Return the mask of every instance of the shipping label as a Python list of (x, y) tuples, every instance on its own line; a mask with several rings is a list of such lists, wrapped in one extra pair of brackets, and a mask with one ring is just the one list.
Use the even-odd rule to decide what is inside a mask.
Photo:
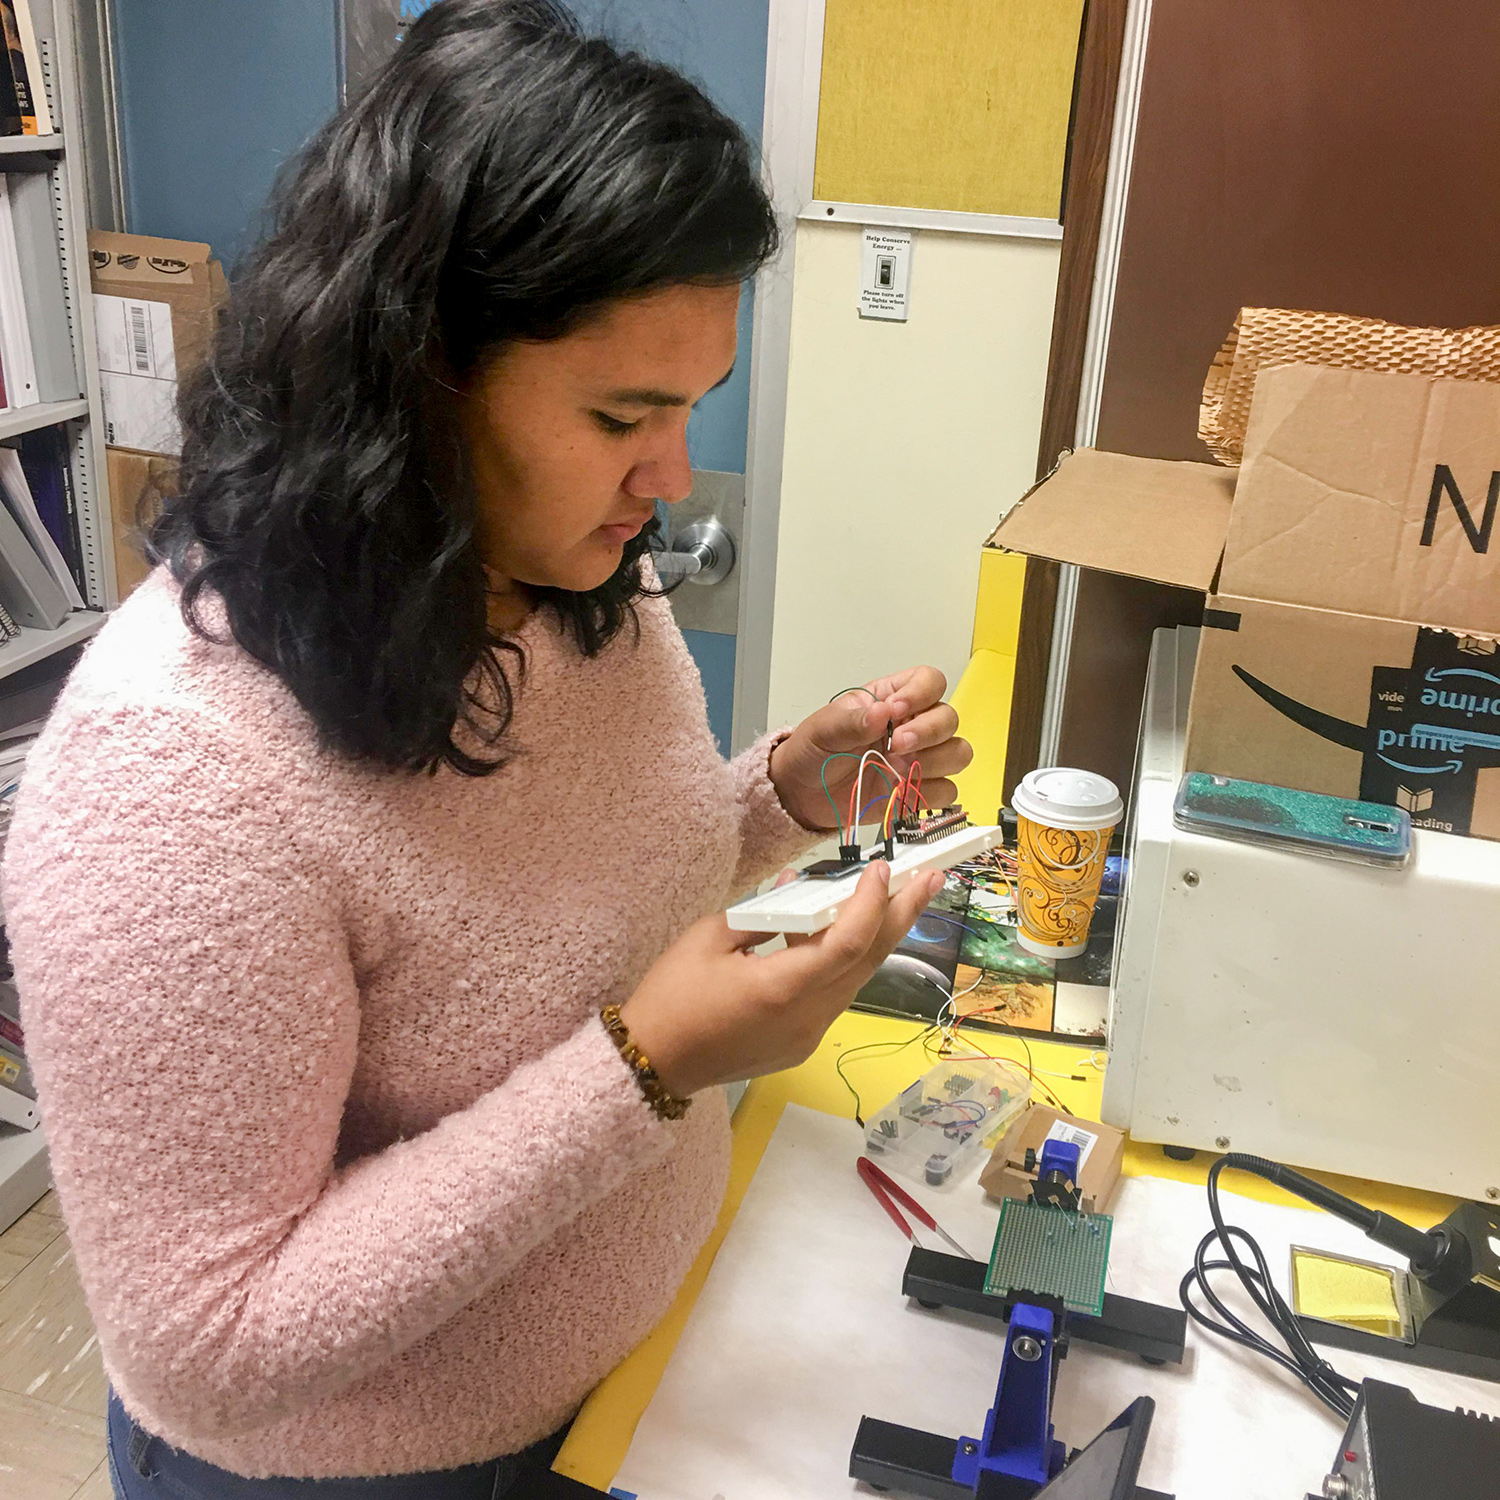
[(95, 293), (93, 297), (107, 444), (173, 455), (181, 453), (181, 435), (177, 417), (177, 367), (170, 306), (165, 302)]

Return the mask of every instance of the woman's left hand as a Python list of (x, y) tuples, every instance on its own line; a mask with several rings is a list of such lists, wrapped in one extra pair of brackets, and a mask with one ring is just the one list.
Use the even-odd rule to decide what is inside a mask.
[[(794, 819), (811, 829), (832, 830), (836, 818), (820, 776), (829, 756), (853, 756), (830, 761), (826, 774), (827, 789), (845, 821), (859, 757), (867, 750), (883, 751), (888, 727), (893, 731), (889, 761), (903, 776), (913, 760), (920, 761), (922, 799), (928, 805), (941, 806), (952, 801), (956, 790), (950, 778), (970, 763), (973, 749), (957, 735), (958, 713), (942, 699), (947, 684), (943, 674), (931, 666), (918, 666), (846, 691), (798, 725), (771, 753), (770, 776), (783, 806)], [(867, 804), (887, 782), (867, 768), (860, 800)], [(871, 810), (873, 820), (883, 811), (883, 802)]]

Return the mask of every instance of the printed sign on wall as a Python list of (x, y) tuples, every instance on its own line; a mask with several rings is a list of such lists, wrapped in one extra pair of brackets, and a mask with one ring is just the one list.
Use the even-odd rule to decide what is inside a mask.
[(863, 232), (859, 309), (862, 318), (906, 322), (913, 236), (910, 230), (876, 228), (866, 226)]

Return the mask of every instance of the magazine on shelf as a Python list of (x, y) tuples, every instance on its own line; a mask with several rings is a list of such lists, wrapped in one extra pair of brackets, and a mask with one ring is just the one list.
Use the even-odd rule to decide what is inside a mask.
[(23, 435), (16, 444), (23, 471), (42, 521), (63, 555), (81, 596), (86, 595), (87, 585), (69, 452), (69, 437), (64, 427), (49, 427)]
[(71, 610), (69, 598), (32, 545), (7, 504), (0, 504), (0, 603), (21, 626), (42, 630), (54, 630), (62, 624)]
[(0, 1085), (31, 1100), (36, 1099), (36, 1089), (29, 1066), (23, 1055), (0, 1040)]
[(18, 453), (12, 448), (0, 446), (0, 497), (67, 600), (70, 609), (85, 608), (85, 602), (61, 549), (41, 519)]

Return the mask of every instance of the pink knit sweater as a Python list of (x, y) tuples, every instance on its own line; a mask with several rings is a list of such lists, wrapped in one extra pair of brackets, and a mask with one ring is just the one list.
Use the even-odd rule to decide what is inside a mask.
[(728, 1134), (722, 1093), (702, 1094), (679, 1125), (656, 1120), (597, 1018), (690, 923), (807, 846), (811, 837), (785, 814), (767, 777), (768, 741), (726, 765), (713, 748), (697, 676), (664, 601), (642, 603), (639, 641), (627, 629), (599, 658), (585, 661), (542, 615), (521, 629), (528, 666), (513, 725), (514, 761), (491, 778), (386, 774), (320, 752), (309, 722), (279, 682), (234, 647), (201, 642), (184, 629), (173, 584), (159, 572), (119, 610), (81, 661), (30, 760), (3, 873), (6, 913), (57, 1185), (108, 1372), (129, 1413), (175, 1445), (244, 1475), (341, 1476), (453, 1467), (515, 1450), (555, 1429), (663, 1313), (713, 1223), (725, 1180)]

